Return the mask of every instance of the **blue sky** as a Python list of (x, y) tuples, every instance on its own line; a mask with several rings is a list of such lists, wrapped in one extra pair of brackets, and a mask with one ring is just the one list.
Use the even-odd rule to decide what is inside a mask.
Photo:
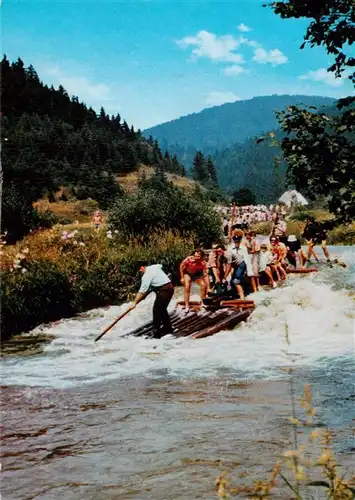
[(43, 82), (57, 86), (62, 83), (70, 95), (75, 95), (96, 109), (103, 105), (109, 114), (117, 112), (136, 127), (144, 128), (201, 110), (206, 107), (260, 95), (281, 94), (304, 94), (337, 97), (348, 95), (353, 91), (350, 82), (333, 78), (325, 69), (333, 62), (322, 48), (299, 50), (308, 21), (302, 20), (282, 20), (268, 8), (262, 8), (264, 0), (204, 1), (151, 1), (147, 0), (123, 1), (34, 1), (20, 2), (5, 0), (3, 4), (3, 51), (11, 61), (21, 56), (26, 65), (33, 64)]

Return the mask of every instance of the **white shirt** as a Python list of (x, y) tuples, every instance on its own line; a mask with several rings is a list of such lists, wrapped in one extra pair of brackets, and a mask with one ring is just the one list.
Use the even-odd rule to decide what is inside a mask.
[(273, 261), (273, 256), (271, 252), (272, 251), (266, 250), (268, 251), (261, 251), (259, 255), (259, 270), (260, 272), (264, 271), (269, 264)]
[(142, 277), (139, 293), (146, 293), (151, 289), (158, 288), (168, 283), (170, 283), (170, 279), (162, 269), (162, 264), (154, 264), (156, 265), (147, 266), (145, 271)]
[(229, 264), (240, 265), (244, 260), (244, 262), (248, 259), (248, 255), (246, 247), (242, 244), (241, 243), (239, 247), (237, 247), (233, 244), (232, 244), (227, 247), (227, 251), (225, 252), (225, 256), (227, 259), (227, 263)]

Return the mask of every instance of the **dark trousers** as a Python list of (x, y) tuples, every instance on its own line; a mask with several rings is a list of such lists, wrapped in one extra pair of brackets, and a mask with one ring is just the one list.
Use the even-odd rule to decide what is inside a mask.
[[(155, 331), (154, 338), (160, 338), (165, 335), (172, 333), (172, 327), (170, 319), (167, 308), (173, 296), (174, 292), (174, 288), (172, 284), (173, 283), (169, 283), (155, 290), (156, 298), (153, 307), (153, 323)], [(163, 326), (163, 329), (160, 327)]]

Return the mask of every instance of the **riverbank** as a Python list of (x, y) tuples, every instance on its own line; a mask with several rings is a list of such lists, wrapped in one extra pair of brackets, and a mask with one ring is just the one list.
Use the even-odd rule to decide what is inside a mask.
[[(295, 234), (301, 241), (304, 245), (305, 241), (301, 235), (305, 226), (304, 216), (310, 215), (320, 222), (328, 220), (332, 218), (329, 212), (322, 210), (308, 210), (301, 213), (289, 216), (286, 218), (287, 224), (287, 234)], [(341, 225), (328, 232), (327, 245), (355, 245), (355, 222), (345, 225)], [(273, 222), (263, 222), (252, 225), (253, 230), (262, 235), (270, 235), (273, 226)]]
[(161, 262), (174, 281), (177, 268), (182, 259), (192, 252), (194, 244), (193, 237), (182, 237), (168, 231), (150, 235), (148, 243), (136, 238), (123, 242), (119, 234), (103, 230), (97, 233), (86, 230), (73, 230), (69, 233), (64, 226), (57, 225), (50, 230), (45, 230), (29, 236), (14, 246), (2, 247), (1, 279), (2, 327), (2, 341), (18, 333), (28, 331), (40, 324), (72, 316), (97, 307), (118, 304), (129, 301), (138, 288), (140, 280), (138, 269), (138, 260), (145, 259)]

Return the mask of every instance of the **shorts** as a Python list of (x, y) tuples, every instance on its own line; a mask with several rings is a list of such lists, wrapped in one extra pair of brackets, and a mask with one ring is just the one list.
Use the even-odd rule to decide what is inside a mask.
[(326, 247), (326, 243), (327, 243), (326, 239), (320, 240), (322, 239), (314, 238), (311, 240), (306, 240), (306, 244), (309, 246), (321, 245), (322, 248)]
[(191, 274), (187, 272), (183, 273), (186, 275), (186, 274), (190, 277), (191, 281), (195, 281), (203, 278), (203, 271), (200, 271), (194, 274)]
[(243, 261), (241, 264), (233, 268), (233, 271), (231, 281), (234, 285), (240, 285), (243, 277), (245, 275), (246, 271), (246, 263)]

